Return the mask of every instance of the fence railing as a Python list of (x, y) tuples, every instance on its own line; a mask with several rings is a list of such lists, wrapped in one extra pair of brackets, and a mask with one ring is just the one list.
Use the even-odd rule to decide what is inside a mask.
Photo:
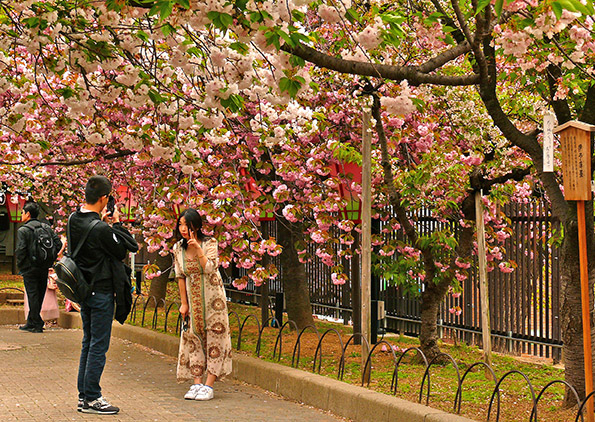
[[(537, 200), (529, 203), (510, 203), (503, 208), (513, 234), (504, 242), (502, 249), (503, 261), (513, 260), (518, 266), (511, 274), (495, 269), (488, 273), (488, 279), (493, 348), (498, 351), (517, 354), (521, 353), (553, 358), (557, 362), (561, 357), (562, 344), (558, 314), (560, 297), (559, 262), (560, 253), (556, 245), (550, 242), (556, 226), (551, 217), (549, 206), (545, 201)], [(481, 343), (481, 309), (479, 295), (477, 267), (476, 263), (471, 267), (469, 277), (462, 284), (462, 294), (457, 298), (448, 296), (441, 308), (438, 322), (443, 337), (472, 344)], [(353, 316), (352, 290), (351, 279), (343, 285), (334, 285), (331, 281), (331, 270), (316, 257), (306, 265), (311, 302), (314, 314), (331, 316), (348, 322)], [(420, 329), (420, 299), (406, 292), (399, 286), (391, 285), (381, 278), (378, 284), (378, 299), (384, 301), (387, 318), (380, 323), (389, 331), (417, 336)], [(231, 282), (235, 277), (243, 275), (241, 270), (231, 269), (228, 274), (226, 286), (232, 299), (254, 304), (258, 302), (259, 289), (250, 283), (241, 291), (232, 287)], [(425, 210), (412, 217), (419, 231), (427, 234), (450, 223), (439, 222)], [(280, 280), (283, 272), (278, 259), (274, 259), (281, 276), (269, 283), (269, 293), (272, 298), (283, 290)], [(270, 236), (276, 236), (276, 222), (263, 222)], [(346, 274), (352, 274), (352, 261), (342, 260)], [(457, 305), (463, 310), (459, 316), (448, 311)]]

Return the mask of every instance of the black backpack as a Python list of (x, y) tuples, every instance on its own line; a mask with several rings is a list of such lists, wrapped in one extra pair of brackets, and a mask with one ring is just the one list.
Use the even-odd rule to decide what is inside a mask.
[(97, 219), (92, 221), (86, 228), (76, 248), (72, 250), (70, 231), (70, 223), (71, 215), (68, 222), (67, 229), (67, 234), (68, 248), (70, 252), (70, 256), (66, 254), (54, 265), (54, 269), (57, 276), (56, 282), (61, 292), (67, 299), (80, 304), (89, 297), (92, 291), (92, 286), (86, 280), (83, 274), (74, 260), (88, 236), (92, 228), (101, 221)]
[(23, 226), (32, 230), (33, 234), (30, 238), (30, 243), (28, 246), (31, 263), (33, 267), (47, 269), (51, 267), (55, 261), (58, 253), (54, 240), (55, 233), (49, 225), (34, 220), (31, 224)]

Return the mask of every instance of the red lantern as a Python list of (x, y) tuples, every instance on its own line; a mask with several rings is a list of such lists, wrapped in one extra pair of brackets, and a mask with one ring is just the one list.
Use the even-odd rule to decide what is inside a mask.
[(9, 222), (17, 223), (22, 221), (23, 208), (27, 199), (17, 194), (8, 194), (6, 197), (6, 206), (8, 210), (9, 218)]
[[(258, 187), (254, 178), (252, 176), (246, 181), (245, 185), (245, 189), (249, 192), (252, 197), (252, 199), (256, 199), (262, 195), (262, 193)], [(267, 204), (260, 214), (259, 221), (275, 221), (274, 208), (273, 204)], [(247, 176), (248, 174), (245, 168), (240, 168), (240, 174), (243, 176)]]
[(136, 208), (138, 204), (134, 199), (132, 195), (131, 189), (127, 186), (119, 186), (116, 190), (116, 202), (121, 205), (120, 210), (120, 218), (122, 222), (131, 222), (135, 221)]
[(342, 181), (339, 186), (339, 191), (340, 195), (347, 203), (346, 208), (341, 211), (343, 218), (351, 220), (357, 224), (361, 223), (361, 201), (357, 193), (351, 189), (351, 185), (353, 182), (361, 185), (362, 179), (362, 168), (358, 164), (350, 162), (345, 163), (334, 163), (331, 169), (331, 173), (334, 177), (338, 175), (349, 180), (345, 181)]

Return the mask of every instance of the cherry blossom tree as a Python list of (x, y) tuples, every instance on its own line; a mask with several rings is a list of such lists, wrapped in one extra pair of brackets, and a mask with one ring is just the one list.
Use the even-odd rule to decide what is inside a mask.
[[(563, 277), (563, 326), (567, 380), (582, 390), (582, 346), (575, 333), (581, 322), (572, 311), (579, 302), (576, 215), (573, 205), (564, 200), (556, 173), (543, 173), (540, 122), (547, 106), (555, 111), (559, 124), (574, 118), (595, 124), (592, 96), (592, 3), (576, 1), (383, 2), (353, 3), (349, 1), (172, 1), (128, 2), (110, 0), (103, 2), (1, 1), (0, 80), (0, 135), (7, 146), (0, 161), (43, 198), (55, 203), (63, 214), (80, 194), (71, 185), (91, 171), (104, 171), (133, 186), (142, 200), (142, 232), (150, 249), (167, 252), (173, 224), (172, 204), (183, 203), (198, 207), (221, 242), (223, 266), (233, 262), (247, 269), (256, 284), (276, 275), (274, 268), (259, 266), (260, 256), (282, 252), (275, 240), (261, 238), (256, 220), (271, 203), (290, 225), (285, 225), (299, 246), (303, 235), (324, 246), (329, 226), (342, 204), (328, 171), (333, 151), (341, 151), (347, 142), (341, 134), (330, 145), (317, 138), (329, 123), (326, 107), (315, 107), (319, 91), (341, 89), (345, 79), (359, 88), (345, 96), (351, 122), (343, 132), (359, 127), (353, 117), (359, 93), (375, 116), (378, 204), (393, 206), (399, 218), (392, 225), (406, 231), (410, 245), (388, 246), (410, 261), (411, 278), (424, 277), (432, 297), (422, 299), (426, 327), (421, 338), (426, 350), (435, 350), (435, 314), (450, 285), (462, 275), (472, 243), (470, 232), (455, 245), (450, 234), (438, 232), (432, 239), (418, 236), (407, 216), (408, 206), (431, 206), (456, 219), (471, 218), (467, 188), (481, 189), (524, 176), (531, 164), (535, 183), (541, 183), (564, 230)], [(246, 186), (246, 174), (252, 174), (262, 194), (255, 198)], [(440, 125), (454, 117), (465, 124), (451, 125), (450, 133)], [(302, 250), (294, 242), (282, 245), (295, 256)], [(460, 140), (457, 130), (471, 135)], [(321, 245), (319, 257), (329, 259)], [(358, 139), (347, 138), (355, 147)]]

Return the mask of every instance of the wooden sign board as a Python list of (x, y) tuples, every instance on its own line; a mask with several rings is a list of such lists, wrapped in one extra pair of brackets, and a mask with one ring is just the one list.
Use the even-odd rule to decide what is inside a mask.
[(554, 129), (554, 133), (560, 133), (560, 146), (562, 154), (562, 167), (564, 190), (564, 195), (566, 200), (591, 200), (591, 133), (595, 131), (595, 125), (591, 125), (576, 121), (570, 121)]

